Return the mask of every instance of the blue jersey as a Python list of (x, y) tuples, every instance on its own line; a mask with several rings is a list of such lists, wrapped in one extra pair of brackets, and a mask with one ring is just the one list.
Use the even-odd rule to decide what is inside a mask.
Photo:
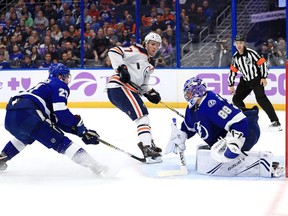
[(225, 99), (218, 95), (208, 90), (207, 93), (203, 98), (199, 106), (195, 106), (191, 108), (187, 107), (186, 111), (185, 118), (181, 126), (181, 130), (187, 133), (188, 137), (189, 138), (193, 137), (196, 133), (210, 146), (217, 142), (220, 137), (225, 138), (226, 134), (233, 129), (243, 133), (245, 138), (247, 137), (248, 133), (248, 121), (246, 117), (240, 109), (231, 104)]
[[(70, 92), (68, 85), (64, 82), (57, 78), (51, 78), (44, 82), (39, 82), (36, 86), (32, 88), (27, 91), (21, 92), (17, 95), (13, 97), (13, 100), (19, 98), (27, 98), (33, 101), (37, 105), (37, 109), (41, 110), (41, 111), (45, 117), (50, 119), (63, 129), (63, 130), (67, 132), (71, 132), (72, 127), (76, 125), (79, 121), (70, 111), (67, 106), (67, 100), (69, 96)], [(35, 109), (32, 105), (30, 108)], [(28, 106), (24, 108), (29, 108)]]

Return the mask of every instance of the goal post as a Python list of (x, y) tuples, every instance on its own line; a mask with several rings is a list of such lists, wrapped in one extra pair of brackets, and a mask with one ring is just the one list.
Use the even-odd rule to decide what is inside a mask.
[(288, 98), (287, 94), (288, 80), (288, 60), (286, 60), (286, 86), (285, 91), (286, 89), (285, 110), (285, 121), (286, 119), (285, 123), (286, 129), (285, 129), (286, 131), (285, 140), (286, 138), (285, 143), (285, 150), (286, 148), (285, 157), (285, 169), (286, 173), (285, 171), (286, 178), (288, 178), (288, 128), (287, 124), (288, 120)]

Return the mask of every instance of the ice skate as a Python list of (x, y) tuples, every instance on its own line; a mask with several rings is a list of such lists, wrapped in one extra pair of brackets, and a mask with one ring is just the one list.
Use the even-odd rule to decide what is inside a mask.
[(7, 165), (6, 163), (8, 159), (7, 155), (3, 153), (1, 153), (0, 156), (0, 171), (2, 171), (6, 170), (8, 166)]
[(273, 121), (272, 124), (269, 125), (269, 128), (274, 131), (282, 131), (282, 129), (281, 125), (279, 121)]
[(151, 146), (149, 145), (143, 146), (143, 144), (142, 142), (138, 143), (138, 146), (141, 150), (143, 154), (147, 164), (158, 163), (162, 162), (162, 154), (161, 156), (162, 149), (156, 146), (152, 140)]
[(284, 173), (284, 166), (279, 164), (279, 162), (273, 162), (272, 164), (271, 173), (271, 177), (279, 177), (283, 175)]
[(94, 164), (90, 169), (94, 172), (93, 173), (100, 177), (109, 177), (112, 175), (109, 172), (109, 170), (107, 166), (102, 165), (98, 164)]

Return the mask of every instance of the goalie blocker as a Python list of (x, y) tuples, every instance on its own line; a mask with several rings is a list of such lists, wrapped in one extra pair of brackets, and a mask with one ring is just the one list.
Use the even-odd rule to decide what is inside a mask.
[(232, 176), (251, 177), (280, 177), (284, 172), (284, 167), (277, 162), (273, 162), (273, 157), (274, 157), (272, 153), (268, 151), (259, 151), (261, 152), (252, 151), (246, 152), (247, 156), (243, 154), (239, 155), (236, 159), (226, 163), (221, 163), (211, 158), (210, 151), (210, 147), (204, 144), (197, 147), (196, 158), (196, 171), (200, 174), (206, 175), (221, 176), (234, 177)]

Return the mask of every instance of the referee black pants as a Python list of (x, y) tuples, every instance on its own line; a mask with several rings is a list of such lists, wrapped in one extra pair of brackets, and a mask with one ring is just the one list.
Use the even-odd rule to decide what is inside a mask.
[(242, 101), (253, 91), (254, 92), (256, 99), (257, 102), (260, 106), (266, 113), (270, 119), (271, 122), (275, 121), (279, 121), (273, 106), (267, 97), (265, 93), (264, 86), (260, 85), (260, 80), (261, 80), (260, 76), (259, 76), (254, 79), (250, 81), (246, 81), (241, 77), (234, 96), (233, 96), (232, 100), (235, 105), (240, 108), (245, 108), (245, 103)]

